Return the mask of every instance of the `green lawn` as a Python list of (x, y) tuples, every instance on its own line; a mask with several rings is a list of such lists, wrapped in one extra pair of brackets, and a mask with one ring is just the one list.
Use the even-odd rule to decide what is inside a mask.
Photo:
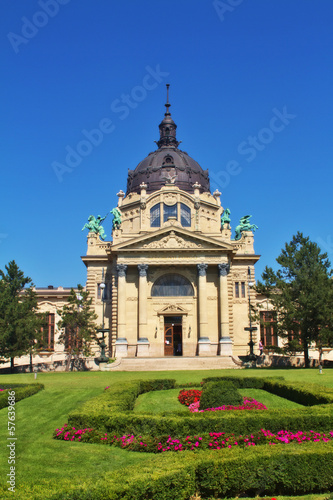
[[(37, 381), (45, 385), (45, 389), (37, 394), (19, 402), (16, 409), (16, 481), (17, 491), (14, 498), (27, 500), (35, 498), (28, 490), (34, 485), (50, 483), (50, 488), (55, 487), (59, 479), (66, 478), (73, 483), (79, 484), (83, 481), (93, 481), (116, 470), (133, 464), (144, 463), (151, 454), (129, 452), (116, 448), (80, 443), (68, 443), (51, 439), (54, 429), (66, 423), (68, 413), (84, 401), (103, 392), (106, 386), (116, 384), (120, 386), (124, 381), (142, 379), (175, 378), (178, 384), (189, 383), (199, 384), (202, 378), (210, 376), (283, 376), (286, 381), (300, 381), (304, 383), (317, 383), (333, 388), (333, 370), (326, 369), (321, 376), (317, 370), (296, 369), (291, 370), (263, 369), (261, 370), (230, 370), (159, 372), (96, 372), (52, 373), (38, 374)], [(176, 403), (176, 410), (189, 411), (173, 397), (178, 394), (178, 390), (167, 391), (164, 402), (150, 399), (158, 397), (158, 393), (147, 393), (147, 403), (140, 399), (134, 411), (168, 411), (171, 404)], [(5, 492), (7, 487), (5, 482), (8, 469), (6, 444), (8, 435), (7, 430), (8, 413), (6, 408), (0, 411), (0, 441), (3, 447), (0, 458), (1, 481)], [(245, 389), (246, 395), (254, 397), (268, 406), (277, 407), (285, 404), (285, 400), (269, 395), (270, 401), (263, 399), (264, 395), (258, 394), (265, 391)], [(34, 374), (0, 375), (0, 383), (34, 383)], [(318, 496), (308, 496), (308, 500), (326, 498)], [(6, 498), (8, 494), (2, 494), (0, 489), (0, 498)]]

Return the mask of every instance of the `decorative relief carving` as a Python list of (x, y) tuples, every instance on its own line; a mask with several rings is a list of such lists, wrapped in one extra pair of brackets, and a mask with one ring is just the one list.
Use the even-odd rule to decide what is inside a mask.
[(177, 196), (173, 194), (166, 194), (163, 198), (164, 203), (169, 206), (171, 206), (177, 203)]
[(218, 264), (218, 266), (219, 276), (226, 277), (228, 274), (230, 270), (230, 265), (227, 263), (220, 263), (222, 264)]
[(198, 264), (197, 263), (198, 275), (201, 276), (206, 276), (206, 272), (208, 267), (208, 264), (202, 263)]
[(207, 300), (217, 300), (217, 297), (215, 296), (209, 296), (208, 295)]
[(247, 299), (242, 299), (234, 298), (233, 301), (234, 304), (248, 304), (248, 303)]
[(234, 281), (246, 281), (248, 276), (247, 271), (235, 271), (233, 272), (232, 273), (232, 277)]
[(118, 277), (125, 277), (126, 275), (127, 268), (128, 266), (124, 264), (117, 264), (117, 267)]
[(174, 231), (171, 231), (168, 235), (160, 240), (151, 242), (144, 245), (143, 244), (143, 248), (202, 248), (202, 245), (193, 241), (186, 240), (176, 235)]
[(148, 265), (146, 264), (138, 264), (139, 276), (142, 277), (146, 277), (147, 275)]
[(187, 314), (188, 311), (184, 308), (181, 306), (177, 304), (169, 304), (161, 310), (159, 310), (158, 314), (174, 313), (178, 313)]

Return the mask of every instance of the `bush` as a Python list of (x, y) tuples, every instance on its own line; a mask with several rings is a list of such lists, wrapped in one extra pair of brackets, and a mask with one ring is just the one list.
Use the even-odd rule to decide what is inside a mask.
[(139, 381), (125, 383), (120, 386), (110, 387), (100, 395), (87, 401), (80, 407), (69, 414), (68, 424), (82, 428), (87, 427), (93, 427), (99, 429), (107, 429), (107, 423), (111, 416), (116, 415), (120, 417), (133, 409), (135, 404), (136, 398), (143, 393), (158, 390), (166, 390), (174, 388), (175, 384), (175, 379), (159, 379), (155, 380)]
[[(327, 401), (333, 401), (332, 397), (333, 391), (317, 386), (309, 386), (305, 387), (294, 384), (286, 384), (272, 378), (261, 379), (246, 377), (228, 377), (224, 379), (238, 383), (242, 388), (261, 383), (261, 387), (271, 392), (304, 404), (308, 397), (313, 402), (326, 401), (325, 405), (308, 408), (276, 410), (253, 410), (249, 412), (215, 412), (193, 413), (174, 412), (156, 415), (150, 414), (135, 414), (131, 412), (134, 406), (136, 397), (150, 388), (156, 390), (172, 388), (174, 381), (169, 379), (163, 380), (154, 380), (145, 382), (137, 381), (124, 384), (120, 387), (111, 387), (98, 396), (88, 401), (76, 410), (70, 413), (68, 420), (69, 425), (78, 428), (91, 427), (102, 431), (119, 435), (129, 434), (158, 436), (171, 434), (178, 438), (199, 433), (220, 432), (247, 434), (263, 429), (269, 429), (273, 432), (277, 432), (282, 429), (287, 429), (294, 432), (314, 429), (319, 432), (326, 432), (333, 429), (333, 404), (327, 404)], [(224, 380), (220, 376), (217, 380)]]
[(186, 500), (197, 492), (203, 498), (215, 498), (274, 495), (299, 495), (329, 491), (333, 489), (333, 451), (330, 445), (319, 443), (310, 443), (303, 447), (291, 445), (281, 451), (281, 447), (265, 445), (257, 448), (227, 450), (216, 450), (212, 452), (185, 452), (178, 454), (166, 454), (146, 460), (144, 468), (141, 464), (127, 468), (123, 471), (118, 471), (94, 483), (84, 483), (78, 487), (65, 482), (58, 486), (58, 492), (44, 493), (43, 500), (82, 500), (103, 499), (122, 500), (143, 500), (147, 499), (162, 500)]
[(218, 381), (216, 382), (208, 382), (204, 384), (202, 394), (200, 400), (200, 409), (203, 410), (204, 409), (221, 407), (225, 405), (231, 405), (235, 406), (239, 405), (243, 403), (243, 398), (237, 390), (236, 386), (232, 382), (228, 381)]
[[(35, 394), (44, 388), (44, 384), (35, 383), (37, 384), (1, 384), (1, 389), (8, 389), (15, 392), (15, 403), (30, 396)], [(0, 392), (0, 409), (9, 406), (8, 399), (8, 391), (6, 390)]]
[(273, 377), (267, 377), (266, 379), (257, 377), (251, 377), (229, 376), (224, 377), (208, 377), (203, 379), (202, 382), (203, 384), (214, 381), (215, 382), (220, 381), (231, 382), (238, 388), (253, 388), (262, 389), (264, 385), (265, 380), (275, 382), (282, 381), (285, 379), (281, 376)]
[(325, 404), (333, 404), (333, 390), (329, 388), (324, 387), (314, 384), (308, 384), (306, 385), (299, 383), (288, 384), (286, 383), (268, 379), (263, 379), (263, 389), (269, 392), (306, 406), (320, 405)]

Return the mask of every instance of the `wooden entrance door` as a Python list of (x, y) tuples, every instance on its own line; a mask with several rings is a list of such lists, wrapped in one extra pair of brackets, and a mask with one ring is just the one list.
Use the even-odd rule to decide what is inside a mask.
[(164, 331), (165, 332), (164, 339), (164, 356), (182, 356), (182, 324), (168, 323), (166, 321)]
[(173, 356), (173, 349), (174, 351), (173, 342), (173, 328), (175, 328), (171, 325), (165, 325), (165, 344), (164, 355), (167, 356)]

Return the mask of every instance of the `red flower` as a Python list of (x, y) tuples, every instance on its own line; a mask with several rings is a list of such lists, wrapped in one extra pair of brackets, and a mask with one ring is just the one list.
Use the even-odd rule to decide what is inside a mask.
[(185, 405), (188, 406), (193, 403), (199, 401), (202, 393), (202, 391), (198, 390), (181, 390), (179, 394), (178, 399), (180, 403)]

